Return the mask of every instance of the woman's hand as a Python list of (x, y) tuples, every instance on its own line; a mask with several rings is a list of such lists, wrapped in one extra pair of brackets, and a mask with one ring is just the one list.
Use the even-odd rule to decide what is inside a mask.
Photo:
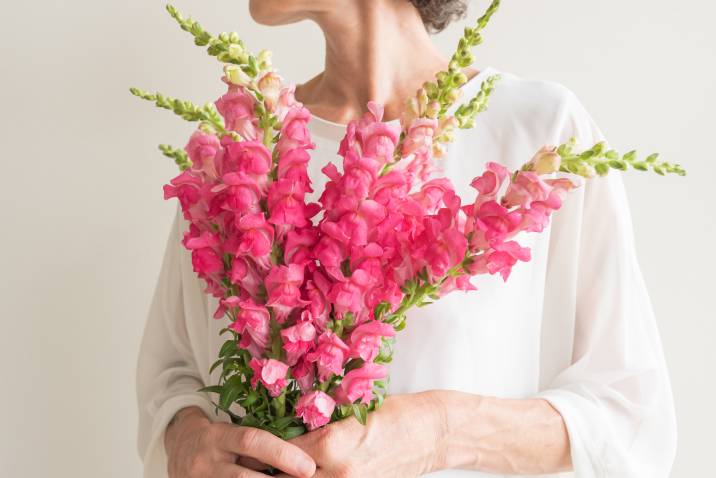
[(165, 435), (165, 445), (168, 461), (168, 473), (170, 478), (265, 478), (266, 475), (253, 470), (265, 468), (263, 462), (298, 478), (309, 478), (314, 476), (316, 465), (312, 458), (296, 446), (260, 429), (211, 422), (199, 408), (189, 407), (178, 412), (174, 422), (168, 426)]
[(538, 398), (516, 399), (505, 399), (447, 390), (436, 390), (416, 394), (389, 396), (379, 410), (368, 415), (368, 425), (362, 426), (354, 419), (342, 420), (290, 441), (312, 456), (317, 465), (316, 478), (344, 478), (391, 477), (408, 478), (443, 469), (465, 469), (497, 474), (523, 475), (565, 472), (572, 469), (569, 438), (564, 421), (558, 411), (546, 401)]
[[(367, 425), (362, 425), (352, 417), (329, 425), (289, 441), (301, 448), (314, 459), (318, 467), (314, 478), (342, 478), (389, 477), (406, 478), (416, 477), (434, 470), (440, 460), (441, 413), (431, 391), (416, 394), (388, 396), (381, 408), (368, 415)], [(285, 478), (292, 475), (288, 472), (277, 476)]]

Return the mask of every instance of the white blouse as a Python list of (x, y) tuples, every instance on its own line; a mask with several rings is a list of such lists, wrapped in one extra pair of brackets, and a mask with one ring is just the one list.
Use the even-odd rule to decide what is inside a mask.
[[(637, 261), (626, 194), (620, 174), (612, 171), (608, 177), (595, 179), (570, 194), (546, 231), (519, 236), (520, 243), (532, 249), (532, 261), (516, 264), (507, 283), (497, 276), (483, 276), (474, 281), (479, 291), (453, 293), (427, 307), (410, 311), (406, 329), (398, 334), (391, 370), (390, 392), (397, 394), (434, 389), (448, 389), (507, 398), (543, 397), (563, 415), (569, 434), (574, 472), (558, 476), (667, 478), (675, 455), (676, 428), (671, 389), (652, 308)], [(215, 414), (207, 396), (196, 389), (217, 382), (218, 370), (210, 378), (208, 371), (223, 341), (218, 332), (225, 323), (211, 318), (217, 302), (203, 293), (203, 285), (192, 270), (190, 255), (179, 243), (187, 225), (177, 208), (145, 330), (138, 363), (139, 449), (147, 478), (167, 477), (163, 434), (168, 421), (182, 408), (195, 404), (214, 420), (228, 420)], [(459, 132), (444, 161), (444, 174), (452, 180), (458, 193), (467, 201), (475, 197), (469, 181), (481, 173), (487, 161), (496, 161), (514, 169), (525, 163), (543, 143), (560, 144), (575, 135), (586, 148), (604, 137), (573, 93), (557, 83), (528, 80), (488, 66), (463, 87), (463, 99), (472, 98), (488, 75), (502, 74), (487, 111), (479, 115), (474, 129)], [(328, 161), (338, 161), (336, 152), (346, 127), (314, 117), (309, 124), (316, 145), (309, 171), (317, 197), (326, 181), (320, 170)], [(481, 477), (497, 476), (472, 471), (450, 470), (429, 475), (436, 478)]]

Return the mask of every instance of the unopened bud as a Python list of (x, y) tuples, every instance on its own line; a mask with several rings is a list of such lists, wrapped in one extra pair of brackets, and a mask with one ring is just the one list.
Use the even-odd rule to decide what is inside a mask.
[(455, 102), (460, 98), (462, 94), (462, 90), (458, 89), (454, 89), (450, 90), (447, 97), (450, 103), (454, 103)]
[(594, 167), (586, 163), (580, 163), (577, 168), (577, 174), (580, 176), (587, 178), (592, 178), (596, 176), (596, 171)]
[(467, 82), (467, 77), (464, 73), (460, 72), (453, 77), (453, 84), (455, 87), (459, 87), (463, 85)]
[(541, 175), (550, 174), (559, 170), (561, 163), (561, 158), (554, 147), (545, 146), (537, 152), (530, 162), (532, 170)]
[(229, 45), (228, 52), (230, 57), (235, 60), (239, 60), (243, 52), (243, 48), (237, 43), (232, 43)]
[(425, 115), (429, 118), (436, 118), (438, 115), (440, 111), (441, 107), (440, 103), (434, 100), (429, 102), (425, 111)]
[(264, 97), (265, 104), (269, 111), (273, 111), (278, 101), (281, 88), (281, 78), (275, 73), (269, 72), (260, 79), (257, 86)]
[(263, 50), (259, 52), (257, 59), (261, 65), (269, 65), (271, 64), (271, 60), (272, 52), (269, 50)]
[(225, 78), (228, 83), (235, 85), (244, 85), (249, 84), (251, 80), (237, 65), (229, 64), (230, 65), (225, 65), (224, 70)]

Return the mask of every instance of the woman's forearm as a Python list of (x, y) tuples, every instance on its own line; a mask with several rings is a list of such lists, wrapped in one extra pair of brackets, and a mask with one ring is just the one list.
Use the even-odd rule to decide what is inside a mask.
[(436, 402), (441, 415), (438, 448), (435, 469), (457, 468), (477, 470), (483, 472), (505, 474), (535, 474), (568, 471), (572, 469), (568, 434), (562, 416), (544, 399), (503, 399), (453, 391), (435, 391)]

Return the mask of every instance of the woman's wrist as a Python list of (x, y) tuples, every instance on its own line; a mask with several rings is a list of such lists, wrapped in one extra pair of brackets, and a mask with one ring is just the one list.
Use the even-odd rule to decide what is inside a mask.
[(179, 410), (170, 421), (165, 429), (164, 442), (166, 453), (170, 453), (177, 438), (188, 427), (206, 425), (211, 423), (204, 413), (199, 407), (191, 406)]
[(501, 474), (534, 474), (564, 472), (572, 469), (568, 434), (562, 416), (544, 399), (505, 399), (447, 390), (431, 391), (435, 405), (435, 415), (441, 417), (437, 422), (441, 425), (435, 429), (437, 447), (434, 467), (431, 471), (456, 468)]

